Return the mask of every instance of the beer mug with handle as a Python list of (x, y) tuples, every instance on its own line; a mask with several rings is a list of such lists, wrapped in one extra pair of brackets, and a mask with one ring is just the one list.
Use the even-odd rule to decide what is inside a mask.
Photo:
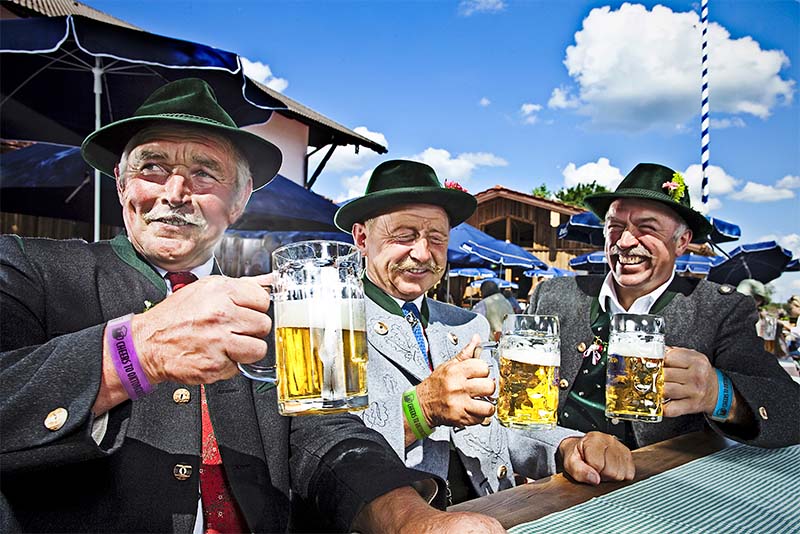
[(663, 317), (652, 315), (644, 315), (620, 313), (611, 317), (608, 349), (605, 415), (608, 417), (643, 422), (661, 422), (663, 413), (663, 397), (664, 379), (663, 368), (665, 348), (664, 333), (665, 323)]
[(512, 314), (505, 317), (499, 344), (500, 375), (497, 408), (497, 416), (500, 423), (507, 427), (519, 429), (551, 429), (556, 426), (559, 391), (560, 345), (558, 316)]
[(277, 383), (279, 410), (282, 415), (319, 414), (361, 410), (368, 406), (367, 379), (367, 351), (364, 291), (361, 279), (363, 269), (360, 252), (353, 245), (334, 241), (306, 241), (285, 245), (272, 253), (272, 264), (276, 277), (273, 294), (276, 366), (240, 365), (241, 373), (254, 380)]

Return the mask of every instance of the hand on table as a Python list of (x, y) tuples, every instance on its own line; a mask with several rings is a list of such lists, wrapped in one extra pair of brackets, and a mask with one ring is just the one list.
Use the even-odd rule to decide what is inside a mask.
[(718, 380), (716, 372), (706, 356), (694, 350), (680, 347), (667, 347), (665, 354), (664, 367), (664, 399), (671, 399), (664, 406), (664, 417), (675, 417), (687, 414), (703, 413), (712, 414), (716, 405), (718, 390)]
[(445, 425), (461, 427), (478, 424), (488, 417), (494, 414), (495, 408), (493, 404), (477, 397), (494, 395), (495, 383), (489, 376), (489, 367), (487, 362), (473, 356), (481, 342), (477, 333), (457, 356), (436, 368), (429, 377), (416, 386), (417, 395), (429, 427)]
[(565, 438), (559, 445), (558, 450), (563, 462), (564, 471), (576, 481), (596, 485), (603, 481), (633, 480), (635, 473), (635, 467), (630, 450), (613, 436), (600, 432), (590, 432), (582, 437), (573, 437)]

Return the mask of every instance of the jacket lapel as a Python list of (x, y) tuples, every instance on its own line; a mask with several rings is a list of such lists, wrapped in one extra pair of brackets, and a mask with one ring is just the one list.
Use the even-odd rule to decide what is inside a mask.
[[(367, 333), (367, 339), (370, 346), (388, 360), (408, 374), (414, 377), (417, 381), (421, 381), (429, 375), (430, 371), (417, 344), (409, 323), (402, 317), (388, 312), (367, 296), (366, 301)], [(428, 332), (428, 340), (433, 338)]]

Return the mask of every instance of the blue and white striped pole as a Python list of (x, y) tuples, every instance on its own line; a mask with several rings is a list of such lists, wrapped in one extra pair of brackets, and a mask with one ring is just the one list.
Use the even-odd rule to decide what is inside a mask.
[(702, 0), (701, 7), (702, 47), (702, 94), (701, 117), (701, 154), (702, 176), (702, 203), (704, 207), (707, 206), (709, 194), (708, 175), (708, 167), (710, 155), (709, 146), (710, 135), (709, 134), (709, 94), (707, 61), (708, 57), (707, 46), (708, 16), (708, 0)]

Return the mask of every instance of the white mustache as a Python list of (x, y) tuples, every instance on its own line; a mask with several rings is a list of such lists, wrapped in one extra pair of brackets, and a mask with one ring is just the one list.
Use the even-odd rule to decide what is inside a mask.
[(198, 226), (206, 226), (206, 219), (200, 213), (184, 213), (163, 205), (157, 205), (142, 217), (148, 223), (159, 221), (166, 222), (172, 224), (184, 224)]
[(648, 258), (652, 257), (651, 253), (647, 249), (641, 245), (636, 246), (623, 252), (617, 245), (612, 245), (609, 250), (609, 255), (626, 256), (636, 256)]
[(416, 261), (410, 258), (406, 258), (401, 263), (393, 265), (391, 269), (396, 271), (401, 270), (407, 270), (425, 268), (436, 274), (442, 272), (443, 268), (433, 261), (422, 263)]

